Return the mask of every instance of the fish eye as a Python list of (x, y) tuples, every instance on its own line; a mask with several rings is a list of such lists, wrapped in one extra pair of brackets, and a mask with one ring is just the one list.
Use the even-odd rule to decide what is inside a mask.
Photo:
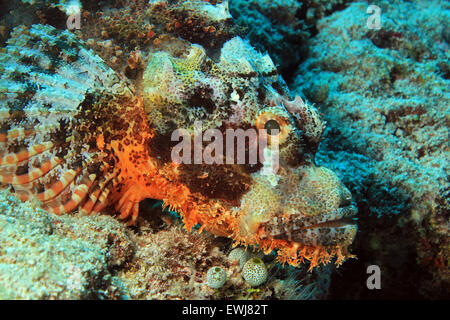
[(280, 127), (279, 123), (275, 120), (274, 119), (270, 119), (265, 123), (264, 128), (270, 136), (271, 135), (278, 135), (280, 131)]
[(255, 127), (259, 130), (260, 129), (264, 129), (269, 136), (269, 144), (270, 142), (270, 137), (278, 137), (278, 143), (284, 143), (295, 127), (295, 125), (289, 114), (284, 110), (280, 108), (272, 107), (268, 107), (261, 110), (257, 116), (255, 123)]

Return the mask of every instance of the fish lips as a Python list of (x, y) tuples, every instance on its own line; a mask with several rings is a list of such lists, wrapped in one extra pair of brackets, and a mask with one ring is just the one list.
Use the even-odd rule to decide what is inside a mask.
[(320, 219), (315, 219), (307, 224), (300, 224), (295, 222), (295, 220), (303, 221), (301, 214), (300, 216), (291, 218), (293, 223), (287, 223), (280, 228), (267, 228), (265, 233), (274, 239), (291, 241), (306, 245), (310, 245), (315, 246), (320, 245), (325, 246), (340, 245), (347, 246), (352, 243), (356, 235), (357, 229), (357, 208), (354, 204), (348, 206), (342, 207), (326, 214), (320, 215)]

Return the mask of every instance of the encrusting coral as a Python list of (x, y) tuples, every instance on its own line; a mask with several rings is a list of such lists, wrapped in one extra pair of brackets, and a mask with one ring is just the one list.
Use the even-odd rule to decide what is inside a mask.
[[(329, 166), (338, 173), (352, 193), (360, 208), (360, 222), (366, 228), (354, 245), (366, 255), (368, 261), (360, 260), (358, 267), (369, 264), (380, 265), (385, 275), (383, 297), (412, 296), (447, 297), (450, 279), (449, 196), (449, 137), (450, 103), (448, 63), (449, 53), (448, 22), (450, 18), (450, 7), (448, 1), (379, 1), (369, 2), (378, 6), (382, 12), (380, 29), (369, 29), (366, 24), (369, 17), (367, 3), (353, 3), (347, 8), (319, 21), (317, 25), (318, 33), (310, 42), (310, 54), (298, 70), (298, 76), (293, 84), (299, 95), (304, 95), (317, 104), (325, 114), (329, 129), (321, 146), (316, 160)], [(346, 276), (345, 283), (357, 283)], [(345, 292), (353, 292), (349, 287)]]
[(123, 267), (133, 255), (132, 233), (121, 225), (116, 219), (106, 215), (83, 216), (79, 214), (58, 216), (52, 215), (37, 207), (37, 203), (21, 202), (4, 190), (0, 190), (0, 299), (123, 299), (129, 296), (124, 283), (111, 271), (117, 268)]
[[(349, 193), (332, 171), (314, 165), (314, 157), (324, 125), (315, 109), (298, 98), (293, 99), (269, 56), (258, 53), (250, 44), (231, 33), (224, 2), (219, 1), (214, 5), (200, 1), (152, 1), (149, 5), (149, 20), (158, 12), (155, 29), (167, 32), (163, 49), (158, 42), (154, 49), (134, 55), (130, 65), (146, 64), (146, 70), (127, 79), (124, 70), (114, 70), (73, 33), (42, 24), (16, 27), (0, 52), (0, 120), (0, 184), (7, 185), (21, 200), (38, 199), (46, 211), (56, 214), (68, 213), (77, 210), (89, 214), (106, 211), (119, 213), (119, 219), (127, 219), (130, 224), (136, 223), (139, 212), (139, 202), (147, 198), (163, 200), (165, 206), (180, 213), (188, 231), (200, 223), (200, 228), (216, 235), (228, 237), (245, 246), (253, 245), (268, 252), (277, 249), (279, 261), (297, 265), (309, 260), (311, 269), (322, 263), (328, 263), (335, 256), (338, 265), (351, 255), (348, 251), (357, 229), (354, 219), (356, 212)], [(224, 132), (228, 129), (252, 129), (266, 107), (271, 107), (271, 113), (264, 111), (265, 127), (281, 129), (279, 169), (274, 171), (271, 166), (270, 147), (279, 136), (270, 136), (263, 156), (257, 164), (177, 164), (170, 159), (174, 144), (168, 142), (175, 127), (188, 130), (190, 140), (196, 120), (203, 120), (203, 130), (217, 128)], [(185, 28), (201, 19), (217, 29), (220, 25), (225, 35), (206, 48), (202, 32), (211, 35), (211, 28), (195, 29), (195, 33), (178, 32), (181, 26), (161, 28), (161, 19), (173, 14), (184, 17)]]

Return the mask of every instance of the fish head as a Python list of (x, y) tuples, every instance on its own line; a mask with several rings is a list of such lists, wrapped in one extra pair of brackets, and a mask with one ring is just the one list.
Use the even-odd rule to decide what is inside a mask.
[[(145, 107), (150, 123), (155, 129), (155, 136), (166, 143), (173, 137), (173, 131), (182, 127), (190, 144), (183, 154), (189, 153), (189, 163), (179, 163), (177, 170), (177, 179), (195, 195), (198, 203), (207, 201), (216, 213), (200, 215), (200, 220), (206, 229), (216, 234), (229, 236), (242, 243), (270, 247), (274, 244), (279, 247), (304, 246), (311, 248), (347, 248), (353, 241), (357, 231), (356, 218), (357, 211), (350, 192), (333, 171), (315, 164), (315, 156), (325, 125), (317, 109), (298, 97), (292, 98), (288, 89), (269, 56), (261, 54), (237, 36), (225, 43), (218, 56), (209, 56), (201, 46), (188, 44), (184, 54), (178, 55), (166, 51), (152, 54), (144, 76), (142, 93)], [(200, 149), (200, 160), (195, 162), (195, 147)], [(239, 138), (244, 156), (239, 159)], [(205, 152), (211, 156), (213, 161), (206, 161)], [(173, 145), (167, 153), (173, 152)], [(230, 140), (228, 134), (234, 135)]]

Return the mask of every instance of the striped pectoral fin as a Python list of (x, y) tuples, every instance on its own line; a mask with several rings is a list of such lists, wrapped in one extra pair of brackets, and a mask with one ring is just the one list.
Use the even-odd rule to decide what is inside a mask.
[(20, 200), (25, 201), (29, 200), (33, 198), (43, 203), (51, 201), (59, 196), (63, 191), (67, 189), (70, 185), (80, 173), (81, 169), (75, 170), (68, 170), (53, 184), (45, 188), (45, 190), (39, 193), (35, 193), (34, 190), (35, 189), (32, 183), (21, 185), (14, 185), (15, 195), (19, 197)]
[(108, 182), (107, 183), (104, 188), (97, 200), (92, 210), (92, 213), (98, 213), (111, 204), (111, 195), (113, 191), (116, 187), (121, 181), (121, 179), (118, 175), (118, 172), (114, 172), (112, 175), (112, 179)]
[[(15, 185), (13, 188), (13, 193), (19, 200), (23, 201), (27, 201), (33, 198), (34, 195), (33, 190), (33, 184), (31, 183), (23, 185)], [(11, 188), (10, 191), (12, 191)]]
[(48, 211), (55, 214), (59, 215), (65, 213), (69, 213), (73, 211), (78, 207), (79, 207), (82, 202), (88, 194), (90, 189), (94, 182), (96, 178), (96, 174), (90, 174), (90, 175), (82, 179), (80, 183), (74, 188), (70, 198), (66, 203), (62, 204), (61, 201), (57, 199), (48, 203), (44, 204), (43, 208)]
[(102, 201), (106, 201), (106, 196), (104, 196), (104, 192), (107, 187), (112, 184), (111, 181), (118, 174), (114, 172), (107, 176), (97, 184), (93, 190), (89, 193), (88, 198), (84, 204), (80, 209), (81, 212), (88, 214), (95, 212), (96, 204), (100, 204), (101, 206), (100, 198), (102, 198)]
[[(50, 125), (41, 125), (32, 129), (18, 128), (11, 129), (0, 133), (0, 155), (4, 157), (4, 152), (7, 146), (19, 141), (23, 141), (28, 138), (35, 135), (40, 134), (44, 134), (52, 130), (57, 129), (57, 125), (52, 124)], [(6, 119), (10, 116), (9, 112), (5, 113), (6, 118), (2, 118), (2, 114), (0, 111), (0, 119)]]
[(18, 175), (6, 173), (0, 171), (0, 184), (24, 185), (29, 184), (29, 183), (42, 177), (47, 174), (47, 173), (58, 165), (62, 163), (62, 160), (58, 158), (53, 159), (48, 161), (44, 163), (41, 167), (33, 169), (27, 173), (22, 175)]
[[(2, 133), (0, 133), (0, 143), (5, 143), (12, 142), (17, 139), (20, 138), (25, 138), (27, 137), (43, 131), (43, 129), (47, 130), (53, 127), (46, 127), (44, 128), (40, 128), (40, 130), (29, 130), (22, 128), (15, 128)], [(9, 117), (9, 112), (8, 115)]]
[(16, 195), (23, 201), (33, 198), (41, 202), (44, 209), (52, 213), (57, 214), (69, 213), (79, 208), (81, 212), (88, 213), (99, 211), (103, 208), (107, 201), (108, 194), (115, 174), (113, 173), (101, 179), (97, 179), (97, 174), (88, 174), (88, 168), (84, 168), (70, 169), (59, 175), (56, 182), (53, 179), (53, 184), (49, 184), (41, 193), (35, 193), (36, 188), (31, 182), (27, 185), (19, 185), (17, 190), (15, 190)]
[(108, 206), (108, 198), (110, 194), (113, 187), (111, 186), (107, 186), (101, 193), (96, 202), (92, 210), (92, 213), (98, 213)]
[(32, 134), (33, 131), (28, 131), (22, 128), (20, 128), (16, 129), (10, 130), (5, 133), (0, 133), (0, 143), (5, 144), (9, 141), (16, 139), (20, 137), (25, 137), (31, 134)]
[(0, 167), (5, 166), (12, 166), (17, 165), (29, 159), (50, 149), (55, 145), (51, 142), (44, 142), (46, 143), (38, 144), (34, 145), (16, 153), (11, 153), (4, 156), (0, 158)]
[(92, 213), (94, 207), (100, 195), (103, 190), (102, 188), (97, 187), (96, 190), (89, 194), (87, 199), (83, 206), (80, 209), (80, 211), (86, 214), (88, 214)]
[(75, 179), (80, 173), (81, 169), (75, 170), (68, 170), (60, 177), (58, 181), (44, 191), (36, 195), (36, 199), (42, 202), (47, 202), (55, 198), (63, 192)]

